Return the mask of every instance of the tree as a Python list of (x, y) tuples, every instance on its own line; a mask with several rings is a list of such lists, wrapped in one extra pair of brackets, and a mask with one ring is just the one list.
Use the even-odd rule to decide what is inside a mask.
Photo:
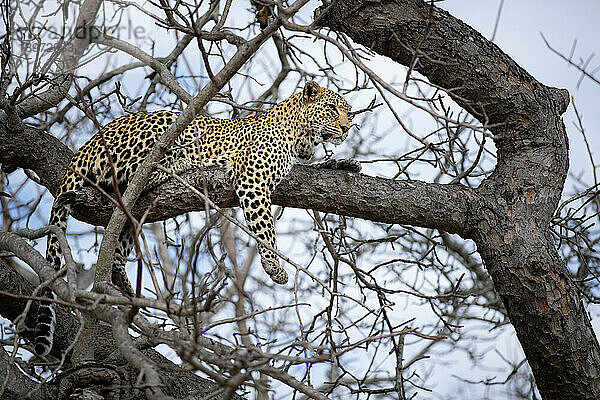
[[(63, 307), (50, 360), (25, 360), (35, 308), (36, 287), (17, 274), (18, 261), (0, 258), (2, 313), (16, 328), (7, 345), (12, 354), (0, 352), (7, 376), (2, 389), (7, 397), (62, 398), (76, 391), (128, 398), (205, 398), (210, 395), (269, 398), (268, 385), (320, 399), (349, 394), (407, 398), (432, 386), (422, 372), (432, 366), (425, 358), (455, 338), (457, 352), (466, 333), (460, 327), (475, 319), (491, 326), (512, 323), (542, 398), (600, 398), (600, 349), (579, 293), (593, 300), (594, 290), (588, 280), (598, 263), (592, 248), (598, 234), (579, 222), (598, 217), (597, 184), (579, 191), (572, 201), (582, 205), (576, 215), (559, 206), (568, 169), (566, 132), (561, 117), (570, 102), (567, 91), (542, 85), (480, 33), (434, 5), (420, 0), (393, 2), (344, 1), (322, 4), (311, 17), (303, 0), (289, 4), (252, 2), (257, 23), (230, 3), (195, 4), (158, 2), (152, 10), (137, 9), (140, 16), (177, 33), (171, 48), (157, 40), (157, 57), (111, 34), (127, 26), (122, 18), (137, 10), (134, 4), (86, 0), (76, 9), (66, 3), (53, 14), (42, 14), (35, 3), (5, 4), (2, 70), (0, 105), (0, 160), (6, 180), (0, 247), (31, 267), (57, 294)], [(275, 288), (249, 269), (256, 251), (236, 227), (235, 196), (222, 170), (193, 170), (140, 197), (154, 162), (190, 119), (203, 111), (235, 117), (261, 111), (264, 103), (285, 99), (286, 83), (318, 78), (364, 107), (356, 112), (362, 130), (346, 147), (348, 155), (382, 167), (380, 177), (297, 165), (279, 186), (273, 200), (277, 205), (308, 210), (309, 219), (290, 216), (284, 229), (293, 237), (281, 254), (297, 272), (293, 288)], [(181, 108), (179, 123), (173, 124), (118, 202), (139, 221), (167, 221), (141, 233), (134, 280), (149, 288), (136, 298), (126, 298), (104, 282), (115, 239), (128, 217), (92, 187), (76, 196), (75, 218), (107, 227), (100, 248), (93, 292), (76, 287), (77, 266), (67, 257), (68, 281), (56, 276), (37, 249), (24, 240), (42, 238), (49, 230), (24, 230), (44, 196), (28, 204), (19, 187), (55, 192), (80, 134), (123, 113), (156, 107)], [(415, 142), (392, 156), (378, 157), (377, 143), (387, 144), (376, 123), (381, 99), (394, 119), (393, 129), (405, 131)], [(399, 100), (427, 114), (437, 125), (429, 134), (408, 127), (397, 112)], [(369, 59), (375, 52), (407, 67), (405, 77), (399, 84), (384, 76)], [(409, 298), (430, 306), (432, 322), (416, 322), (400, 313), (395, 304)], [(557, 248), (564, 254), (579, 254), (576, 284)], [(182, 369), (155, 350), (160, 343), (180, 358)], [(73, 21), (75, 30), (58, 35), (50, 23), (60, 13), (61, 29)], [(133, 84), (120, 77), (149, 68), (154, 72)], [(432, 171), (430, 182), (412, 180), (418, 166)], [(532, 395), (521, 382), (511, 390), (527, 399)], [(518, 359), (510, 376), (529, 376)], [(17, 52), (17, 44), (41, 50), (26, 56)], [(560, 228), (574, 234), (558, 243)], [(363, 100), (369, 92), (377, 92), (377, 101)], [(89, 230), (79, 247), (91, 245)], [(86, 65), (105, 65), (92, 74)], [(204, 217), (184, 214), (193, 211), (205, 211)], [(476, 344), (467, 344), (466, 351), (476, 351)], [(198, 59), (200, 74), (190, 59)], [(123, 62), (123, 53), (136, 60)]]

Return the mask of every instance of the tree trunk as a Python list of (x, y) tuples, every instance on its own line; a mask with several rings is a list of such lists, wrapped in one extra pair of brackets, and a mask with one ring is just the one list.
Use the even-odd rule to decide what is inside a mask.
[(317, 10), (321, 25), (346, 34), (356, 42), (407, 66), (416, 58), (413, 68), (428, 78), (432, 83), (447, 89), (452, 98), (484, 124), (490, 125), (498, 152), (498, 161), (494, 172), (476, 189), (477, 195), (470, 201), (466, 229), (457, 231), (464, 237), (474, 240), (504, 304), (534, 374), (539, 391), (545, 399), (600, 399), (600, 349), (585, 309), (565, 266), (558, 254), (549, 231), (551, 219), (560, 199), (568, 168), (568, 142), (561, 116), (569, 105), (567, 91), (548, 87), (538, 82), (497, 47), (469, 26), (440, 9), (415, 0), (373, 2), (360, 0), (333, 2), (331, 7)]

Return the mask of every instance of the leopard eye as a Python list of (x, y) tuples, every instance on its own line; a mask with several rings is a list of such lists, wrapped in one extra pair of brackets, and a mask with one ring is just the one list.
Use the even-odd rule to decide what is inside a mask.
[(338, 109), (337, 106), (331, 103), (327, 103), (326, 105), (331, 109), (337, 113), (338, 113)]

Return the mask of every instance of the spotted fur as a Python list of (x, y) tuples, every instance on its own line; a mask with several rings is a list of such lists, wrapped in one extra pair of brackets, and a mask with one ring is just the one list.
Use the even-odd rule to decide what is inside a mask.
[[(225, 165), (230, 173), (248, 227), (260, 240), (258, 248), (264, 270), (276, 284), (285, 284), (289, 279), (276, 254), (262, 244), (277, 248), (271, 206), (271, 194), (277, 184), (289, 172), (296, 159), (311, 159), (316, 144), (326, 141), (339, 144), (346, 138), (349, 128), (349, 105), (341, 96), (311, 81), (306, 84), (303, 91), (292, 96), (261, 115), (242, 119), (218, 119), (200, 115), (187, 127), (164, 157), (162, 164), (177, 174), (194, 166)], [(157, 140), (177, 118), (177, 112), (158, 111), (123, 116), (111, 122), (79, 149), (73, 158), (62, 182), (48, 222), (65, 230), (70, 209), (67, 199), (69, 193), (78, 192), (86, 183), (86, 178), (107, 188), (112, 189), (112, 181), (109, 154), (112, 160), (119, 185), (123, 190)], [(50, 303), (42, 302), (39, 307), (35, 351), (40, 355), (48, 354), (52, 346), (52, 334), (54, 330), (54, 311)], [(122, 233), (114, 262), (112, 279), (126, 294), (134, 294), (125, 272), (126, 257), (131, 253), (133, 239), (127, 228)], [(46, 259), (57, 269), (61, 266), (61, 253), (56, 236), (49, 236)], [(148, 190), (169, 179), (170, 175), (163, 171), (156, 171), (151, 177)]]

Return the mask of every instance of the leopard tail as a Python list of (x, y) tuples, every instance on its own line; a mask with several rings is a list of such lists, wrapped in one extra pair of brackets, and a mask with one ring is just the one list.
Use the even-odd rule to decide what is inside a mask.
[[(35, 326), (34, 349), (36, 354), (40, 356), (44, 356), (48, 354), (52, 348), (54, 339), (54, 333), (56, 325), (56, 316), (55, 305), (53, 301), (56, 298), (50, 287), (44, 286), (39, 295), (41, 297), (50, 299), (50, 301), (39, 301), (37, 317)], [(70, 213), (70, 205), (55, 201), (51, 211), (49, 225), (54, 225), (66, 233), (67, 224), (67, 220)], [(49, 233), (47, 241), (46, 260), (58, 271), (61, 267), (61, 261), (62, 253), (58, 239), (55, 234)]]

